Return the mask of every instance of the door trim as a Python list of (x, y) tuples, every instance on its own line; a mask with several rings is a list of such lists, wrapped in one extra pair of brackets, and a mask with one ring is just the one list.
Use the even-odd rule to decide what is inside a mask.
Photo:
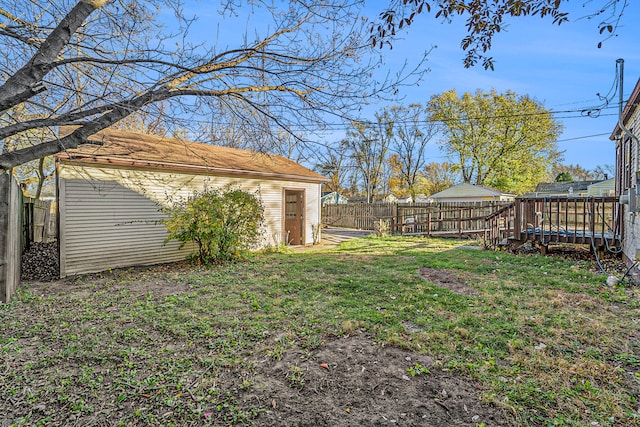
[(306, 197), (307, 197), (305, 188), (288, 187), (284, 187), (282, 194), (282, 241), (287, 245), (289, 244), (286, 223), (286, 200), (287, 194), (293, 193), (297, 193), (302, 196), (302, 200), (298, 199), (298, 205), (302, 216), (301, 223), (300, 237), (301, 245), (306, 245), (306, 226), (307, 220)]

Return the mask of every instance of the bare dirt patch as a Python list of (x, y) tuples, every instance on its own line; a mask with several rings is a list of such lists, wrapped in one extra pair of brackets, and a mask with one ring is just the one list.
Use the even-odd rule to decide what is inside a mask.
[[(384, 426), (388, 425), (413, 426), (475, 426), (484, 423), (491, 426), (501, 426), (508, 425), (500, 408), (483, 402), (479, 398), (480, 388), (473, 381), (433, 367), (433, 361), (427, 356), (401, 350), (396, 348), (377, 345), (362, 334), (333, 340), (325, 343), (309, 358), (302, 359), (299, 354), (289, 353), (279, 361), (267, 363), (258, 370), (255, 383), (260, 393), (252, 396), (265, 402), (268, 409), (256, 419), (257, 424), (275, 426)], [(303, 386), (297, 387), (296, 380), (291, 378), (294, 372), (301, 372), (299, 380), (304, 382)]]
[(461, 295), (467, 295), (471, 296), (475, 295), (479, 295), (479, 292), (474, 288), (466, 283), (456, 275), (445, 270), (432, 268), (422, 267), (419, 270), (419, 275), (423, 278), (439, 286)]

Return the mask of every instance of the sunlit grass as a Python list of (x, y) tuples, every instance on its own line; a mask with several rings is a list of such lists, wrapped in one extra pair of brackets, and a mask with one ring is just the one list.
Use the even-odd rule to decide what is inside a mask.
[[(63, 406), (78, 418), (112, 416), (123, 424), (178, 425), (199, 420), (210, 410), (222, 424), (244, 423), (265, 408), (241, 401), (242, 390), (251, 389), (256, 362), (265, 358), (278, 360), (289, 351), (311, 352), (333, 337), (365, 332), (379, 341), (431, 355), (438, 367), (473, 377), (483, 388), (482, 398), (506, 408), (515, 425), (639, 425), (638, 396), (640, 392), (639, 301), (636, 288), (604, 287), (605, 276), (593, 270), (590, 263), (536, 255), (519, 255), (466, 248), (463, 241), (414, 238), (369, 238), (350, 241), (337, 248), (317, 252), (257, 254), (248, 261), (206, 269), (114, 274), (112, 278), (79, 280), (61, 292), (35, 292), (24, 284), (15, 302), (0, 309), (0, 352), (4, 369), (0, 370), (0, 393), (18, 408), (25, 408), (17, 424), (32, 425), (72, 422), (67, 414), (47, 411), (49, 401)], [(421, 266), (449, 271), (476, 291), (472, 295), (460, 294), (418, 275)], [(237, 386), (229, 390), (216, 390), (216, 376), (229, 371), (237, 373)], [(288, 375), (291, 388), (301, 387), (305, 378), (292, 367)], [(407, 321), (419, 329), (407, 332)]]

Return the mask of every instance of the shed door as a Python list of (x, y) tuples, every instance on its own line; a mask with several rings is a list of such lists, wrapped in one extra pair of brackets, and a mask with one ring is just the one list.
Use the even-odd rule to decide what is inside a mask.
[(304, 245), (304, 190), (285, 190), (284, 226), (285, 236), (289, 245)]

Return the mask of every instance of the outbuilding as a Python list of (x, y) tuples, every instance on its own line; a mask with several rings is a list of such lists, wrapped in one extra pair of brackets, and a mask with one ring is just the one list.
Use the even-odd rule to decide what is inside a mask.
[(180, 242), (174, 241), (164, 244), (167, 234), (160, 222), (163, 218), (160, 207), (207, 188), (220, 188), (228, 185), (250, 192), (259, 192), (265, 209), (265, 228), (261, 247), (312, 244), (319, 239), (321, 184), (327, 181), (324, 177), (284, 157), (161, 137), (114, 130), (105, 130), (90, 137), (88, 142), (56, 156), (59, 215), (60, 277), (136, 265), (148, 265), (182, 260), (193, 250), (188, 247), (180, 248)]
[(461, 183), (429, 196), (429, 199), (434, 202), (463, 202), (467, 203), (472, 202), (510, 202), (515, 200), (515, 195), (513, 194), (507, 193), (491, 188), (478, 185), (474, 185), (467, 183)]

